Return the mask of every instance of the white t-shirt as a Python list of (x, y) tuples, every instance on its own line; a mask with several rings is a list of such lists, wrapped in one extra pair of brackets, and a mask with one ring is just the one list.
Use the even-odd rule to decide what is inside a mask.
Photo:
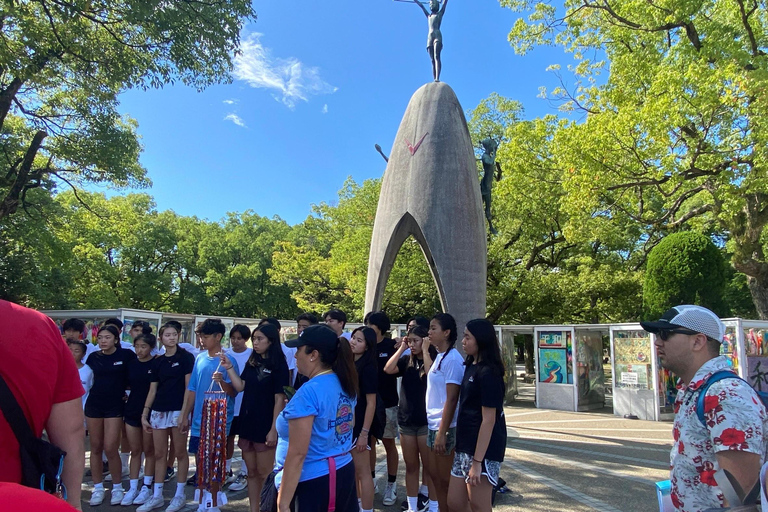
[(86, 350), (85, 357), (84, 355), (82, 362), (86, 361), (88, 357), (91, 353), (96, 352), (100, 350), (98, 346), (98, 345), (89, 342), (85, 342), (86, 346)]
[(134, 352), (135, 354), (135, 349), (132, 343), (124, 342), (126, 341), (121, 341), (120, 344), (122, 349), (128, 349)]
[[(461, 385), (465, 368), (463, 358), (457, 349), (453, 348), (448, 351), (438, 354), (430, 369), (427, 378), (426, 403), (428, 426), (429, 430), (438, 430), (442, 417), (444, 404), (447, 400), (446, 384), (452, 384)], [(449, 429), (455, 427), (457, 422), (458, 408), (457, 404)]]
[(287, 347), (285, 344), (281, 343), (281, 347), (285, 356), (289, 371), (296, 370), (296, 363), (295, 356), (297, 349), (295, 348)]
[[(246, 347), (245, 351), (238, 353), (231, 349), (226, 351), (227, 356), (236, 361), (238, 369), (242, 372), (254, 349)], [(240, 392), (236, 395), (235, 402), (234, 416), (238, 416), (240, 412), (243, 396), (243, 392)]]
[(84, 409), (85, 404), (94, 381), (94, 377), (92, 369), (87, 365), (83, 365), (79, 370), (80, 381), (83, 386), (85, 393), (82, 397), (82, 404)]

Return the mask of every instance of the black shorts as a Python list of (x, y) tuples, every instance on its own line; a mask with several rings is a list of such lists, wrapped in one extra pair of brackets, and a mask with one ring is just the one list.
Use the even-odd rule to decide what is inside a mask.
[(84, 416), (92, 418), (122, 418), (124, 415), (124, 402), (120, 400), (116, 402), (104, 404), (99, 401), (90, 399), (90, 396), (85, 405), (84, 412)]
[(239, 416), (235, 416), (232, 420), (229, 436), (230, 437), (237, 435), (240, 435), (240, 429), (241, 417)]
[[(324, 476), (298, 483), (294, 496), (295, 504), (295, 512), (327, 512), (329, 503), (329, 475)], [(336, 512), (360, 512), (356, 491), (354, 462), (350, 462), (341, 468), (336, 469)]]
[(125, 416), (124, 419), (124, 423), (129, 426), (138, 428), (142, 428), (141, 416)]

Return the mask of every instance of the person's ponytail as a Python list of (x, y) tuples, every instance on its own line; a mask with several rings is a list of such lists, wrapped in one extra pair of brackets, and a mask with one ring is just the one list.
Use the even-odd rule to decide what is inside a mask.
[(358, 397), (359, 392), (358, 377), (351, 348), (346, 338), (340, 337), (337, 343), (337, 353), (336, 358), (331, 368), (337, 376), (344, 392), (351, 397)]

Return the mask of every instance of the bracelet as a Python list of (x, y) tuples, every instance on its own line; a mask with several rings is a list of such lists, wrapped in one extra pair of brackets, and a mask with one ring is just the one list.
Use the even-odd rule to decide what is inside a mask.
[(478, 463), (482, 464), (483, 462), (482, 460), (478, 460), (473, 457), (473, 459), (472, 460), (476, 463)]
[(369, 429), (363, 428), (362, 427), (361, 432), (364, 432), (369, 433), (370, 431)]
[(230, 370), (234, 367), (231, 365), (231, 366), (227, 368), (226, 366), (225, 369), (225, 370), (229, 371)]

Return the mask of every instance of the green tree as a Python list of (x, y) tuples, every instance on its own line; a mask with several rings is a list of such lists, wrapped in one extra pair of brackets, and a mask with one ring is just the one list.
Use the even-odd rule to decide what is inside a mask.
[(499, 0), (502, 5), (528, 15), (517, 20), (508, 37), (517, 53), (524, 53), (537, 45), (556, 45), (571, 53), (576, 62), (567, 71), (573, 80), (562, 78), (563, 85), (550, 94), (564, 109), (585, 115), (583, 122), (569, 124), (557, 134), (556, 168), (560, 171), (566, 193), (565, 204), (571, 218), (565, 231), (579, 237), (592, 232), (595, 225), (626, 215), (645, 231), (650, 248), (665, 234), (687, 228), (727, 234), (732, 266), (745, 274), (759, 317), (768, 319), (768, 264), (766, 260), (764, 228), (768, 222), (768, 191), (765, 180), (768, 131), (765, 121), (768, 108), (768, 20), (764, 6), (758, 2), (714, 0), (698, 2), (636, 2), (568, 0), (563, 9), (549, 2), (522, 0)]
[(720, 251), (708, 237), (700, 233), (692, 232), (682, 232), (668, 235), (650, 251), (643, 289), (644, 318), (653, 319), (658, 318), (669, 308), (679, 304), (696, 304), (709, 308), (720, 316), (730, 316), (723, 297), (726, 287), (726, 263)]
[(57, 183), (65, 183), (74, 188), (84, 183), (104, 183), (119, 186), (146, 186), (149, 182), (137, 158), (141, 150), (134, 120), (119, 116), (117, 95), (127, 88), (157, 87), (178, 81), (199, 88), (227, 79), (243, 22), (256, 17), (249, 1), (203, 2), (187, 0), (164, 3), (126, 0), (106, 3), (29, 0), (21, 2), (2, 0), (0, 23), (0, 168), (0, 219), (35, 203), (35, 188), (53, 189)]

